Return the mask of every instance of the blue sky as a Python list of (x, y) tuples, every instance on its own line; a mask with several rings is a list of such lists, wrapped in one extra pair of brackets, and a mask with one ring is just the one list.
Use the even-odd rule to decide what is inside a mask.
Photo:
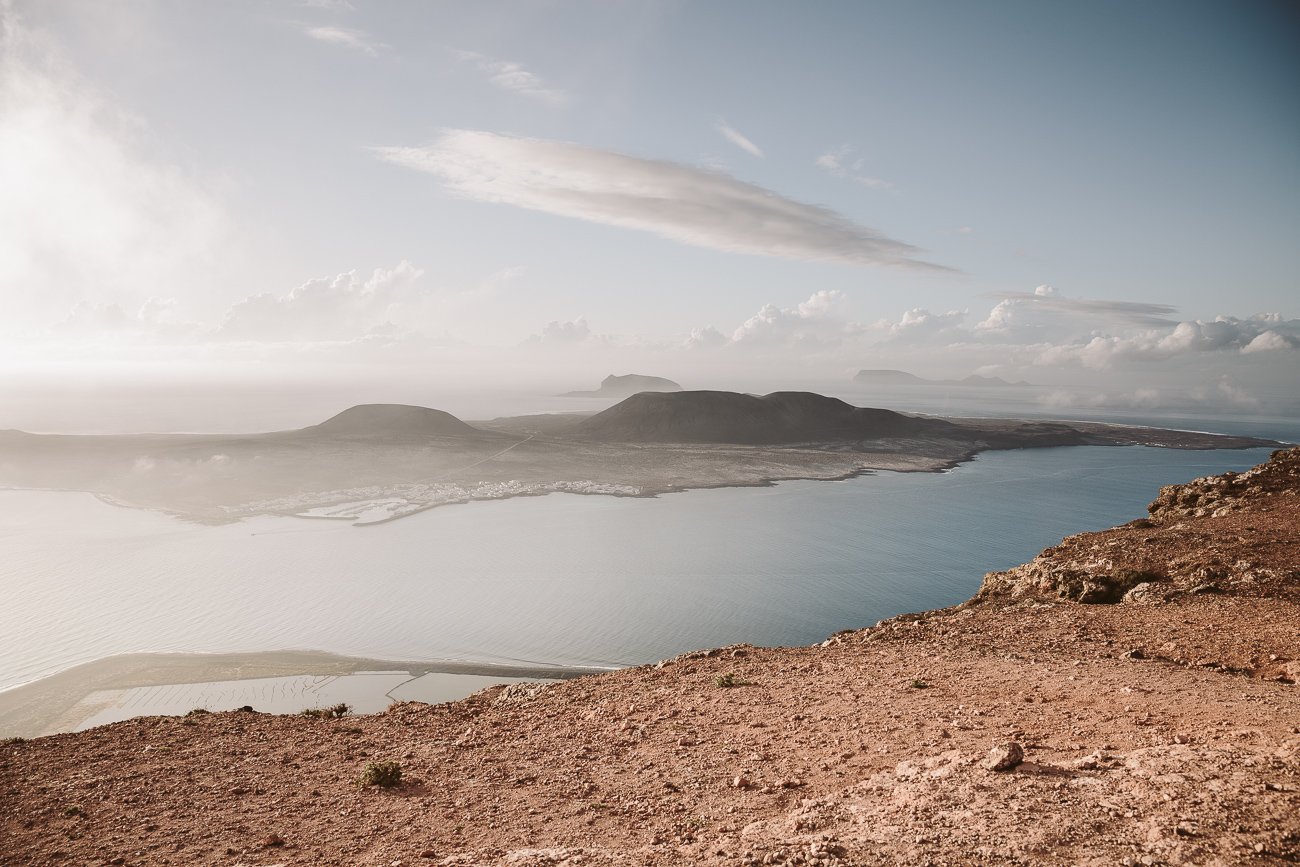
[(1295, 383), (1300, 366), (1300, 75), (1298, 14), (1285, 2), (902, 3), (604, 2), (444, 3), (2, 1), (0, 171), (11, 194), (0, 203), (0, 296), (9, 369), (51, 379), (91, 366), (144, 380), (183, 365), (216, 380), (273, 363), (290, 380), (321, 370), (389, 382), (415, 367), (433, 379), (467, 367), (503, 383), (523, 366), (540, 383), (642, 368), (709, 384), (838, 380), (859, 367), (902, 367), (938, 377), (988, 372), (1050, 384), (1100, 380), (1117, 395), (1214, 382), (1249, 401), (1250, 382)]

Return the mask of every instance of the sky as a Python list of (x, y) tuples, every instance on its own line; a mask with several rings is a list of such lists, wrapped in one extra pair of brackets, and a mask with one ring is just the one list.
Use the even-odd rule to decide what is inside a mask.
[(817, 2), (368, 2), (364, 0), (122, 0), (0, 0), (0, 427), (91, 429), (106, 405), (131, 406), (129, 426), (241, 428), (309, 418), (327, 405), (383, 399), (445, 407), (467, 392), (542, 393), (592, 387), (609, 372), (663, 375), (695, 388), (835, 388), (862, 368), (896, 368), (939, 379), (982, 374), (1043, 385), (1045, 403), (1144, 408), (1192, 404), (1219, 413), (1297, 411), (1276, 396), (1300, 393), (1300, 15), (1290, 2)]

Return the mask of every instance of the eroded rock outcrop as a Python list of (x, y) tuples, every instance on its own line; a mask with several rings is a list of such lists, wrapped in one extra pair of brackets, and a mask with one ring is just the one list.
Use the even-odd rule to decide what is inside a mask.
[(1300, 447), (1275, 451), (1269, 461), (1243, 473), (1225, 473), (1165, 487), (1148, 507), (1149, 517), (1106, 531), (1070, 536), (1026, 564), (986, 575), (978, 599), (1034, 596), (1096, 604), (1159, 602), (1183, 593), (1201, 594), (1222, 592), (1230, 587), (1236, 592), (1255, 593), (1295, 590), (1300, 574), (1295, 562), (1279, 555), (1278, 543), (1298, 533), (1294, 517), (1300, 502)]
[(1300, 483), (1300, 447), (1275, 451), (1269, 461), (1242, 473), (1231, 472), (1197, 479), (1185, 484), (1164, 486), (1148, 508), (1152, 520), (1161, 522), (1194, 517), (1219, 517), (1247, 507), (1260, 508), (1262, 498), (1274, 496), (1296, 496)]

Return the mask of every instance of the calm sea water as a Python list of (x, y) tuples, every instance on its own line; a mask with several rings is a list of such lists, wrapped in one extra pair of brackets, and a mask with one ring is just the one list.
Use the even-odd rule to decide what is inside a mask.
[(368, 657), (615, 666), (647, 662), (692, 649), (729, 643), (804, 644), (899, 613), (954, 604), (974, 593), (984, 572), (1024, 561), (1066, 534), (1109, 526), (1140, 516), (1159, 485), (1231, 469), (1244, 469), (1267, 458), (1268, 450), (1193, 452), (1155, 449), (1089, 447), (992, 453), (944, 474), (879, 474), (841, 482), (786, 482), (770, 488), (700, 490), (646, 500), (562, 495), (445, 507), (371, 528), (289, 518), (261, 518), (221, 527), (194, 526), (160, 514), (111, 507), (86, 494), (0, 491), (0, 689), (107, 655), (140, 651), (239, 651), (314, 649)]

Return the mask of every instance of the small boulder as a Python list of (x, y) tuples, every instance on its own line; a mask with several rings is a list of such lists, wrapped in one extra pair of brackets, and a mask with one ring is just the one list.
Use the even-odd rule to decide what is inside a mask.
[(1012, 741), (994, 746), (982, 763), (982, 766), (992, 771), (999, 772), (1011, 770), (1023, 762), (1024, 758), (1023, 748), (1019, 743)]
[(1121, 602), (1126, 604), (1160, 602), (1163, 598), (1155, 584), (1151, 582), (1141, 582), (1130, 589), (1121, 597)]

